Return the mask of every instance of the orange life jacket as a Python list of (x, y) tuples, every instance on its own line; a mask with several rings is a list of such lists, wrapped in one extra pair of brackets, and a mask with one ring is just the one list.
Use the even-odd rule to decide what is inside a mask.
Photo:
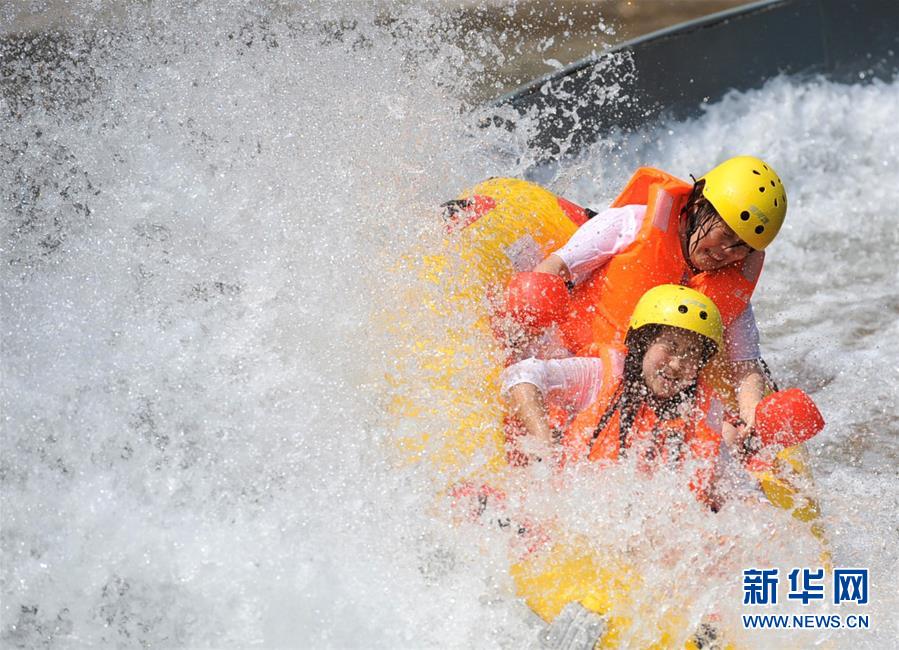
[[(719, 453), (724, 412), (724, 405), (701, 379), (692, 411), (698, 415), (694, 418), (676, 418), (663, 421), (647, 406), (641, 407), (627, 435), (625, 449), (636, 448), (654, 453), (656, 458), (670, 462), (699, 461), (700, 465), (690, 487), (703, 499), (707, 497), (712, 481), (714, 463)], [(599, 432), (595, 431), (601, 419), (611, 405), (622, 380), (622, 367), (626, 349), (622, 346), (602, 346), (595, 349), (603, 361), (603, 384), (597, 400), (589, 407), (576, 416), (567, 430), (564, 439), (566, 463), (584, 458), (594, 461), (615, 461), (621, 456), (623, 440), (620, 429), (620, 413), (616, 412)]]
[(763, 265), (764, 252), (754, 250), (742, 261), (717, 270), (692, 274), (682, 251), (679, 219), (681, 211), (692, 190), (692, 186), (662, 171), (651, 168), (639, 168), (610, 207), (636, 204), (647, 205), (646, 217), (634, 241), (573, 290), (568, 317), (559, 325), (565, 345), (575, 354), (594, 356), (601, 345), (623, 343), (630, 317), (640, 297), (651, 288), (665, 283), (685, 284), (709, 296), (719, 308), (726, 328), (748, 305)]

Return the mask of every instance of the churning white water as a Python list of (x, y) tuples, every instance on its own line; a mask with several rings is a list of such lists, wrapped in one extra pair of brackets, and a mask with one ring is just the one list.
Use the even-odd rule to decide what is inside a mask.
[[(387, 324), (390, 305), (433, 290), (417, 277), (396, 272), (398, 260), (438, 246), (442, 233), (435, 206), (487, 176), (529, 174), (535, 159), (521, 136), (477, 126), (480, 113), (461, 99), (499, 50), (496, 41), (413, 6), (387, 16), (376, 7), (230, 8), (211, 3), (172, 7), (154, 3), (117, 18), (116, 27), (42, 41), (45, 52), (2, 46), (2, 362), (3, 384), (1, 643), (7, 647), (374, 647), (522, 647), (538, 628), (506, 575), (508, 532), (452, 522), (436, 493), (442, 484), (429, 466), (397, 461), (397, 432), (428, 425), (428, 414), (404, 422), (386, 412), (391, 398), (409, 389), (386, 380), (403, 345)], [(550, 178), (549, 187), (594, 208), (602, 207), (637, 164), (653, 164), (685, 177), (738, 152), (762, 155), (775, 166), (790, 191), (790, 217), (770, 252), (756, 303), (766, 357), (780, 381), (813, 392), (829, 423), (810, 449), (836, 565), (871, 567), (871, 631), (793, 631), (789, 641), (882, 648), (895, 639), (899, 430), (896, 418), (899, 320), (893, 211), (899, 202), (897, 83), (842, 86), (822, 81), (773, 80), (762, 90), (729, 96), (695, 120), (608, 139)], [(630, 494), (633, 474), (624, 466), (597, 478), (578, 477), (564, 494), (537, 491), (522, 498), (529, 513), (555, 513), (602, 546), (619, 545), (660, 585), (689, 593), (689, 620), (740, 613), (740, 569), (760, 560), (777, 566), (810, 551), (788, 538), (789, 518), (740, 505), (711, 516), (663, 478)], [(761, 631), (746, 642), (766, 645)]]

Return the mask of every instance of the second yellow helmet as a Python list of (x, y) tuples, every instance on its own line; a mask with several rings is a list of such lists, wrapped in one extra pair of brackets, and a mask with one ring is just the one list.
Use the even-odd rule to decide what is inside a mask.
[(702, 293), (681, 285), (665, 284), (654, 287), (646, 292), (639, 300), (632, 315), (629, 326), (632, 331), (649, 324), (662, 324), (695, 332), (712, 340), (720, 351), (723, 344), (723, 326), (719, 310), (712, 300)]
[(698, 180), (703, 182), (702, 195), (709, 201), (725, 222), (741, 239), (754, 249), (761, 250), (768, 246), (778, 233), (783, 223), (787, 208), (786, 192), (782, 182), (773, 169), (760, 159), (752, 156), (738, 156), (727, 160), (712, 169)]

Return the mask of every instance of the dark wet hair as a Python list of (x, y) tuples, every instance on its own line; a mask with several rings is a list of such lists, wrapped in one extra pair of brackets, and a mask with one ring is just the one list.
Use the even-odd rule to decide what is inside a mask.
[[(702, 194), (702, 190), (705, 184), (704, 180), (695, 181), (693, 189), (681, 211), (681, 216), (686, 225), (684, 247), (685, 257), (688, 262), (698, 246), (699, 241), (707, 235), (721, 218), (718, 212)], [(693, 238), (694, 233), (698, 233), (697, 238)]]
[[(628, 351), (625, 358), (622, 379), (607, 409), (600, 419), (592, 435), (591, 446), (608, 424), (616, 412), (620, 413), (619, 432), (619, 452), (622, 456), (626, 454), (628, 436), (643, 405), (649, 405), (658, 416), (658, 422), (677, 418), (683, 404), (693, 405), (697, 390), (697, 380), (670, 398), (660, 399), (651, 394), (642, 377), (643, 359), (649, 347), (668, 326), (659, 324), (649, 324), (634, 330), (629, 331), (626, 340)], [(707, 364), (718, 349), (711, 339), (701, 336), (703, 344), (700, 368)]]

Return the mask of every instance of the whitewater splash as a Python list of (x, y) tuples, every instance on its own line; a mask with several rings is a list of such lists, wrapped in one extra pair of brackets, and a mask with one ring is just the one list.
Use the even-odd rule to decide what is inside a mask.
[[(464, 99), (480, 68), (500, 51), (490, 36), (461, 33), (450, 18), (414, 7), (393, 14), (321, 4), (302, 10), (153, 5), (119, 18), (124, 28), (50, 39), (47, 54), (4, 49), (2, 97), (3, 279), (2, 640), (11, 647), (520, 647), (534, 637), (536, 622), (512, 592), (506, 569), (507, 532), (462, 524), (454, 527), (434, 489), (447, 479), (397, 453), (395, 439), (422, 425), (439, 431), (441, 414), (396, 421), (390, 402), (408, 389), (389, 383), (404, 339), (383, 322), (398, 299), (421, 300), (435, 286), (398, 270), (406, 256), (441, 245), (436, 205), (486, 176), (535, 173), (525, 134), (479, 128), (482, 115)], [(728, 97), (697, 120), (605, 140), (581, 160), (548, 174), (552, 190), (599, 208), (637, 163), (651, 163), (685, 176), (738, 152), (765, 155), (789, 185), (792, 214), (772, 250), (756, 304), (766, 355), (783, 382), (814, 390), (830, 425), (811, 448), (837, 564), (871, 567), (873, 630), (838, 638), (862, 647), (881, 647), (894, 636), (896, 550), (891, 546), (897, 501), (896, 351), (886, 344), (896, 334), (895, 233), (888, 207), (897, 204), (895, 83), (851, 87), (777, 80), (761, 91)], [(769, 520), (740, 509), (711, 519), (681, 497), (683, 518), (656, 509), (632, 518), (612, 516), (667, 495), (664, 481), (627, 497), (592, 501), (615, 473), (562, 496), (536, 491), (527, 509), (550, 509), (585, 534), (624, 534), (633, 549), (641, 533), (670, 541), (645, 560), (660, 584), (672, 584), (706, 562), (694, 556), (668, 570), (663, 560), (690, 542), (687, 523), (728, 539), (767, 540)], [(740, 612), (738, 569), (749, 547), (737, 545), (720, 578), (717, 611)], [(794, 639), (821, 641), (825, 633), (804, 632)], [(478, 48), (461, 48), (465, 38), (481, 38)]]

